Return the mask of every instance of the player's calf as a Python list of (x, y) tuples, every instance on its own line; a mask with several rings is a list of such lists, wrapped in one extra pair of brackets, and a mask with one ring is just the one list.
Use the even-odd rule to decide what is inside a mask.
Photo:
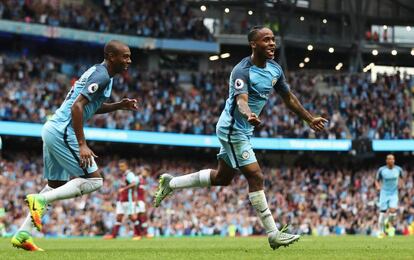
[(54, 202), (52, 201), (67, 199), (76, 197), (81, 196), (84, 194), (88, 194), (99, 189), (103, 186), (103, 178), (76, 178), (71, 180), (65, 184), (51, 191), (42, 194), (44, 198), (45, 198), (47, 202)]

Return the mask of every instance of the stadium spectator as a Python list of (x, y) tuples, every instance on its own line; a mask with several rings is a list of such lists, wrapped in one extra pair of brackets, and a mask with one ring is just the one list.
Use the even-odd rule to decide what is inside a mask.
[(64, 6), (52, 5), (50, 1), (20, 1), (0, 0), (0, 19), (5, 19), (30, 23), (38, 23), (53, 26), (66, 27), (85, 30), (109, 33), (125, 34), (148, 37), (165, 38), (195, 39), (205, 41), (212, 41), (213, 39), (207, 28), (203, 25), (203, 19), (193, 14), (189, 6), (185, 1), (177, 0), (147, 1), (143, 0), (129, 1), (111, 0), (113, 1), (95, 1), (90, 5), (81, 5), (68, 1)]
[[(287, 167), (275, 168), (264, 166), (266, 189), (273, 195), (269, 197), (269, 206), (276, 216), (278, 225), (290, 223), (294, 232), (320, 236), (334, 234), (356, 234), (375, 235), (377, 231), (377, 201), (378, 195), (374, 188), (375, 168), (366, 170), (338, 169), (327, 169), (315, 167)], [(244, 177), (238, 177), (231, 187), (214, 187), (209, 190), (190, 190), (176, 194), (179, 198), (166, 200), (162, 208), (148, 207), (148, 234), (152, 236), (213, 235), (229, 236), (236, 235), (243, 236), (265, 234), (249, 204)], [(102, 235), (110, 230), (114, 223), (116, 193), (122, 183), (116, 174), (118, 162), (108, 157), (101, 158), (105, 177), (104, 187), (99, 193), (90, 198), (86, 196), (66, 201), (57, 202), (45, 218), (45, 236), (89, 236)], [(37, 192), (35, 188), (41, 186), (39, 175), (42, 171), (41, 156), (18, 153), (8, 160), (3, 158), (0, 163), (3, 167), (0, 177), (0, 194), (6, 212), (2, 218), (7, 234), (13, 234), (24, 219), (26, 210), (20, 202), (26, 193)], [(128, 161), (132, 170), (138, 171), (143, 164), (151, 169), (151, 175), (147, 177), (148, 187), (147, 205), (152, 205), (153, 194), (157, 184), (156, 177), (164, 172), (190, 172), (205, 162), (199, 161), (190, 163), (182, 160), (152, 159), (133, 159)], [(411, 170), (404, 177), (405, 187), (401, 192), (398, 219), (396, 227), (397, 234), (410, 234), (414, 221), (414, 175)], [(133, 229), (126, 226), (120, 229), (120, 236), (132, 236)]]
[[(282, 102), (276, 95), (271, 95), (268, 104), (260, 115), (263, 124), (256, 128), (255, 136), (264, 137), (319, 138), (338, 139), (342, 138), (397, 139), (406, 139), (411, 137), (410, 96), (410, 80), (400, 74), (390, 75), (378, 75), (377, 80), (372, 84), (369, 74), (341, 75), (322, 75), (302, 72), (287, 74), (287, 80), (306, 108), (314, 113), (323, 115), (330, 119), (328, 131), (316, 134), (293, 115), (289, 114)], [(176, 71), (162, 71), (138, 72), (136, 68), (130, 68), (129, 74), (115, 79), (113, 98), (117, 101), (128, 94), (146, 98), (141, 111), (134, 114), (120, 111), (111, 115), (102, 116), (97, 115), (89, 122), (90, 126), (106, 128), (213, 135), (215, 131), (215, 125), (225, 101), (223, 97), (227, 95), (229, 70), (225, 67), (202, 73), (193, 74), (191, 83), (193, 87), (187, 91), (181, 88), (178, 81), (179, 75)], [(68, 75), (62, 73), (67, 66), (66, 62), (53, 57), (11, 59), (0, 55), (0, 102), (0, 120), (34, 122), (45, 122), (52, 112), (56, 110), (64, 98), (67, 90), (86, 67), (70, 64), (76, 70)], [(329, 92), (321, 94), (317, 91), (320, 84), (326, 84)]]

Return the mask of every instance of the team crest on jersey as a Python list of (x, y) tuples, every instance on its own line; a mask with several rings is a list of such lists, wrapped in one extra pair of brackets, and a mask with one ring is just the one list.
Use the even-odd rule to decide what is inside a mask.
[(88, 88), (88, 92), (91, 94), (95, 93), (98, 89), (99, 87), (97, 83), (93, 83), (89, 85)]
[(243, 159), (246, 160), (250, 157), (250, 153), (247, 151), (243, 151), (242, 156)]
[(244, 81), (241, 79), (236, 79), (234, 85), (235, 89), (239, 90), (243, 88), (244, 84)]
[(272, 87), (274, 87), (277, 82), (277, 78), (273, 78), (272, 81)]

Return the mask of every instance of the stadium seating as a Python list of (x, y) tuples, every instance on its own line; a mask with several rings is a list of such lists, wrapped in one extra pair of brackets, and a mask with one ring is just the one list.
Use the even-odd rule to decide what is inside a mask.
[[(371, 83), (367, 74), (360, 75), (307, 73), (297, 72), (287, 74), (287, 80), (306, 108), (315, 114), (326, 116), (330, 121), (327, 131), (316, 134), (312, 131), (283, 105), (279, 97), (272, 95), (261, 116), (263, 125), (256, 129), (255, 135), (265, 137), (315, 138), (334, 139), (350, 138), (387, 139), (409, 139), (411, 134), (410, 117), (411, 105), (409, 89), (409, 80), (399, 75), (380, 75), (375, 82)], [(217, 69), (206, 73), (194, 73), (190, 89), (186, 90), (180, 87), (178, 80), (180, 74), (174, 71), (166, 72), (157, 71), (139, 72), (132, 67), (128, 73), (115, 79), (112, 99), (119, 100), (124, 97), (132, 97), (141, 99), (141, 110), (136, 113), (118, 111), (114, 114), (96, 117), (88, 124), (94, 127), (197, 134), (215, 135), (215, 125), (223, 107), (228, 91), (228, 79), (230, 71)], [(44, 123), (56, 110), (64, 99), (69, 88), (86, 67), (85, 65), (71, 64), (80, 69), (72, 75), (62, 74), (64, 61), (50, 56), (32, 59), (26, 58), (14, 59), (2, 54), (0, 67), (3, 72), (0, 97), (0, 120)], [(326, 89), (322, 94), (321, 89)]]
[[(366, 234), (373, 235), (376, 230), (377, 212), (377, 194), (373, 185), (376, 169), (362, 170), (349, 169), (331, 170), (318, 167), (275, 168), (264, 166), (265, 181), (270, 207), (280, 225), (290, 223), (294, 231), (306, 234), (319, 235)], [(232, 229), (236, 228), (238, 235), (244, 236), (264, 233), (247, 198), (247, 183), (243, 177), (237, 177), (230, 187), (188, 190), (175, 194), (173, 199), (167, 199), (163, 204), (163, 209), (148, 207), (149, 225), (149, 234), (154, 236), (191, 235), (210, 235), (214, 234), (227, 236)], [(100, 191), (92, 195), (53, 204), (53, 210), (45, 217), (46, 235), (50, 236), (79, 235), (89, 236), (102, 235), (110, 230), (114, 222), (116, 192), (121, 184), (116, 160), (106, 157), (101, 159), (105, 179), (104, 186)], [(21, 201), (25, 194), (35, 192), (45, 184), (39, 177), (42, 171), (41, 157), (22, 153), (13, 155), (13, 160), (0, 159), (0, 166), (3, 170), (0, 179), (2, 201), (0, 206), (9, 213), (0, 217), (0, 222), (5, 226), (1, 232), (10, 234), (14, 232), (25, 216), (26, 210), (24, 204), (15, 201)], [(148, 191), (147, 204), (151, 206), (153, 193), (157, 184), (157, 176), (166, 171), (188, 173), (203, 167), (214, 167), (214, 164), (198, 161), (146, 159), (141, 158), (128, 161), (134, 171), (138, 173), (140, 165), (147, 164), (151, 169), (152, 173), (148, 180)], [(399, 221), (396, 228), (398, 235), (406, 232), (408, 227), (414, 220), (414, 186), (413, 172), (410, 171), (404, 178), (405, 188), (401, 193)], [(121, 235), (130, 235), (131, 230), (126, 225), (121, 231)]]
[(69, 2), (63, 6), (59, 6), (50, 1), (4, 1), (0, 2), (0, 19), (12, 20), (30, 23), (37, 23), (52, 26), (66, 27), (92, 31), (160, 38), (182, 38), (195, 39), (205, 41), (212, 41), (213, 38), (203, 23), (203, 19), (194, 15), (185, 1), (150, 1), (140, 0), (138, 1), (111, 1), (111, 4), (106, 4), (110, 1), (94, 1), (95, 5), (81, 5)]

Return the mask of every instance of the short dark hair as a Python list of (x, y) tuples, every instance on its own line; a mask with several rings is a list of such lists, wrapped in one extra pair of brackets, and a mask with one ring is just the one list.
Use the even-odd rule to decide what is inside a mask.
[(264, 28), (266, 27), (261, 25), (257, 25), (253, 27), (252, 27), (249, 32), (247, 36), (248, 38), (248, 42), (249, 42), (253, 41), (259, 30), (263, 29)]
[(119, 53), (119, 50), (121, 46), (126, 45), (122, 42), (117, 40), (112, 40), (108, 42), (107, 42), (104, 47), (104, 58), (107, 59), (109, 58), (110, 53), (115, 54)]
[(128, 166), (128, 161), (125, 159), (121, 159), (120, 161), (119, 159), (119, 164), (122, 164), (120, 163), (125, 164)]

